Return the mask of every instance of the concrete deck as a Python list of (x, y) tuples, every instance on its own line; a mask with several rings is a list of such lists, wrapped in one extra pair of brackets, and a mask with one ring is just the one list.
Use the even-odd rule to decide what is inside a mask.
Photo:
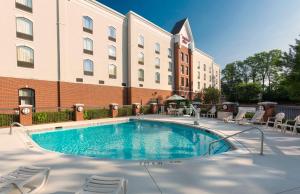
[[(265, 133), (265, 156), (258, 155), (259, 149), (259, 136), (257, 132), (253, 131), (231, 139), (234, 144), (240, 148), (238, 150), (211, 157), (187, 160), (183, 160), (178, 163), (174, 163), (164, 162), (162, 166), (156, 165), (143, 166), (138, 162), (114, 161), (103, 161), (95, 159), (63, 155), (38, 149), (26, 139), (20, 129), (14, 131), (14, 135), (8, 135), (9, 129), (0, 129), (0, 176), (22, 165), (30, 165), (47, 166), (51, 167), (49, 182), (40, 193), (54, 194), (75, 192), (84, 182), (84, 178), (92, 174), (97, 174), (103, 176), (122, 176), (129, 180), (128, 194), (152, 194), (157, 193), (180, 194), (237, 194), (241, 193), (246, 194), (300, 194), (300, 135), (283, 134), (270, 128), (264, 129)], [(218, 132), (225, 135), (233, 134), (249, 127), (232, 124), (225, 124), (219, 120), (201, 118), (200, 125)], [(146, 116), (146, 118), (192, 124), (193, 120), (189, 118), (184, 118), (161, 116)], [(54, 126), (59, 126), (82, 125), (89, 123), (90, 121), (49, 125), (44, 125), (29, 127), (27, 128), (31, 130), (50, 128)], [(102, 119), (92, 123), (108, 122), (112, 119)]]

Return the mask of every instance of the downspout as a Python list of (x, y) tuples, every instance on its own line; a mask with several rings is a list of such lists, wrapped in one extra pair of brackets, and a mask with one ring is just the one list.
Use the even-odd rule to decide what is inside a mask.
[(60, 0), (56, 0), (56, 16), (57, 34), (57, 76), (58, 74), (57, 81), (57, 105), (60, 110), (61, 104), (61, 71), (61, 64), (60, 47), (60, 11), (59, 6), (60, 8), (59, 1)]

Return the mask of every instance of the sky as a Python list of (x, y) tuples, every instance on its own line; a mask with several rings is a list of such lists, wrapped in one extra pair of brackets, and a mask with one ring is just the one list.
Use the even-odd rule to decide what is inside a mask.
[(274, 49), (288, 50), (290, 44), (294, 44), (296, 38), (300, 38), (300, 0), (97, 0), (100, 2), (124, 14), (131, 10), (166, 30), (170, 32), (176, 22), (184, 18), (188, 18), (192, 29), (196, 47), (200, 49), (214, 57), (216, 62), (224, 68), (225, 65), (236, 60), (242, 60), (258, 52)]

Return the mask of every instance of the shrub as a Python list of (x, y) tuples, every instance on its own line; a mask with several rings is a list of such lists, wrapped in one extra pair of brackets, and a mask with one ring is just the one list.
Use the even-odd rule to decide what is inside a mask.
[(250, 119), (254, 116), (255, 113), (249, 112), (248, 111), (245, 115), (245, 118)]
[(34, 112), (33, 115), (33, 124), (37, 124), (52, 123), (61, 122), (72, 121), (74, 116), (73, 111), (67, 110), (63, 111), (55, 112)]
[(204, 89), (204, 102), (207, 104), (215, 104), (219, 102), (220, 98), (220, 91), (218, 89), (211, 87)]
[(238, 97), (238, 101), (240, 102), (251, 103), (257, 103), (259, 100), (259, 95), (262, 91), (262, 90), (261, 86), (257, 83), (242, 83), (237, 86)]
[(143, 105), (141, 108), (141, 113), (146, 114), (151, 114), (151, 109), (150, 105)]
[(84, 118), (85, 120), (89, 120), (103, 118), (109, 118), (110, 116), (110, 110), (105, 108), (101, 109), (93, 109), (85, 110), (84, 113)]
[(18, 115), (12, 114), (0, 114), (0, 127), (4, 127), (8, 126), (13, 122), (18, 122)]
[(133, 110), (131, 105), (124, 105), (123, 107), (119, 107), (118, 112), (118, 117), (132, 116), (133, 114)]

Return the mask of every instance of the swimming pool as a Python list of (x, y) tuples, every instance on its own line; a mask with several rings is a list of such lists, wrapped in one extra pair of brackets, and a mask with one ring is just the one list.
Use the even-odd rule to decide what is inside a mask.
[[(138, 120), (131, 120), (127, 122), (109, 124), (73, 129), (67, 129), (36, 133), (32, 133), (31, 137), (38, 145), (44, 149), (61, 153), (79, 156), (85, 156), (103, 159), (122, 160), (153, 160), (176, 159), (180, 159), (197, 157), (207, 155), (208, 150), (208, 146), (210, 142), (221, 138), (216, 135), (206, 131), (183, 125), (162, 122)], [(215, 145), (212, 153), (217, 154), (228, 151), (232, 148), (228, 142), (222, 141)]]

